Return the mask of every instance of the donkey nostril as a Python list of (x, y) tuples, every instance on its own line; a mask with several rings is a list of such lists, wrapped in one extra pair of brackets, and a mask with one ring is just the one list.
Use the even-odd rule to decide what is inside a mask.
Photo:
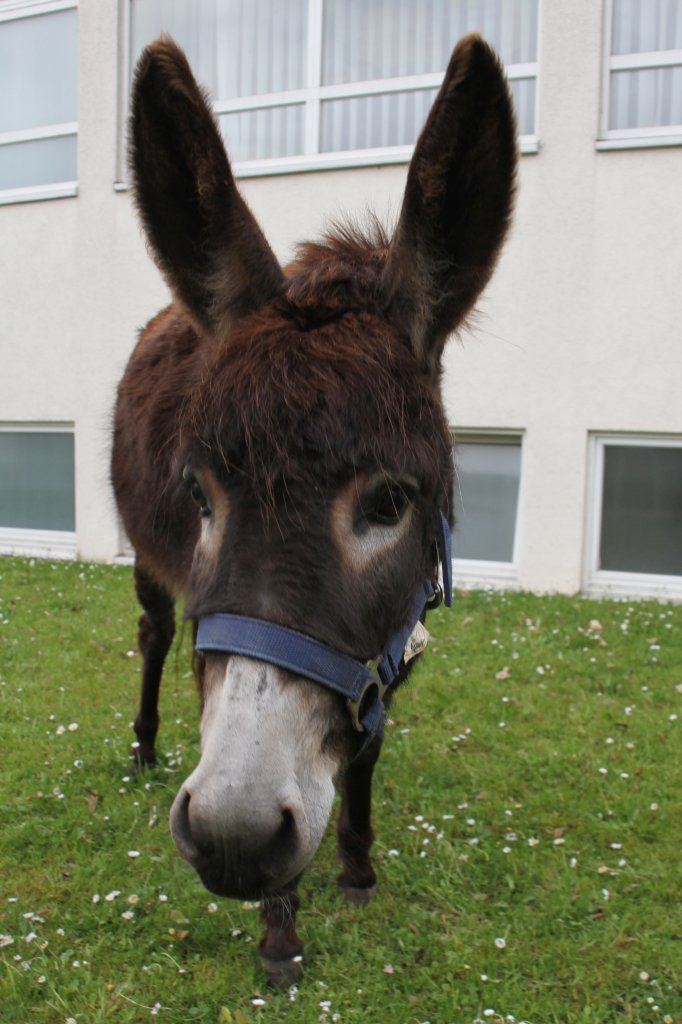
[(183, 786), (179, 792), (171, 808), (170, 819), (172, 838), (178, 850), (187, 860), (194, 861), (200, 852), (193, 836), (190, 820), (190, 792)]
[(281, 815), (281, 821), (278, 833), (278, 839), (285, 839), (288, 837), (294, 837), (297, 831), (296, 821), (294, 812), (287, 808), (283, 808)]
[(301, 841), (296, 812), (286, 806), (281, 812), (280, 824), (270, 843), (271, 851), (276, 851), (276, 859), (280, 860), (294, 857)]

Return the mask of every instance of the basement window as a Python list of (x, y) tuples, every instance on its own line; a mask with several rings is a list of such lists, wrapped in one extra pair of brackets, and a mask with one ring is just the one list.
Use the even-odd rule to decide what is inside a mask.
[(72, 428), (58, 427), (0, 425), (0, 552), (6, 554), (30, 554), (46, 557), (73, 557), (76, 551), (75, 510), (74, 438)]
[(602, 435), (592, 437), (590, 492), (588, 505), (587, 586), (590, 591), (643, 596), (682, 597), (682, 437), (638, 437)]
[(519, 505), (522, 465), (522, 447), (520, 433), (479, 433), (455, 431), (455, 509), (456, 523), (453, 538), (453, 553), (456, 578), (472, 581), (508, 583), (518, 578), (519, 536)]

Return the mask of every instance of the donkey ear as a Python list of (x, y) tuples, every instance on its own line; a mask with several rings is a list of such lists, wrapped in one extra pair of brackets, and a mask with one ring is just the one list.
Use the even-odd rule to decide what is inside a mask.
[(280, 292), (284, 281), (281, 268), (247, 205), (238, 192), (225, 150), (206, 97), (197, 85), (185, 56), (172, 40), (164, 36), (144, 50), (137, 65), (133, 91), (129, 155), (137, 206), (155, 259), (175, 295), (200, 329), (215, 335), (223, 334), (233, 321), (255, 309)]
[(462, 321), (489, 280), (508, 227), (513, 204), (516, 161), (516, 123), (504, 72), (493, 50), (479, 37), (471, 34), (455, 47), (442, 85), (415, 148), (409, 170), (401, 213), (389, 250), (383, 278), (383, 291), (390, 319), (406, 334), (420, 363), (432, 373), (437, 374), (446, 337)]

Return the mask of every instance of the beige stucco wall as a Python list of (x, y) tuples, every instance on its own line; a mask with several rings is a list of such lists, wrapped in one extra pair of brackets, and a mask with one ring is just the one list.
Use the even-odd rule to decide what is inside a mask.
[[(601, 5), (591, 0), (574, 0), (569, 4), (541, 3), (538, 155), (522, 156), (517, 212), (512, 236), (472, 329), (448, 348), (444, 389), (451, 423), (459, 428), (512, 428), (524, 431), (519, 583), (532, 588), (577, 591), (582, 583), (588, 439), (591, 430), (682, 434), (682, 287), (682, 147), (597, 153), (602, 46)], [(78, 552), (86, 559), (109, 559), (118, 552), (120, 540), (107, 477), (110, 416), (116, 384), (139, 328), (166, 300), (167, 292), (147, 254), (134, 219), (130, 194), (113, 190), (117, 171), (118, 93), (121, 70), (117, 5), (108, 0), (90, 0), (80, 5), (79, 197), (0, 207), (0, 422), (71, 422), (75, 423)], [(407, 169), (397, 166), (243, 180), (242, 188), (281, 259), (288, 259), (296, 240), (320, 233), (328, 217), (367, 208), (397, 212)]]

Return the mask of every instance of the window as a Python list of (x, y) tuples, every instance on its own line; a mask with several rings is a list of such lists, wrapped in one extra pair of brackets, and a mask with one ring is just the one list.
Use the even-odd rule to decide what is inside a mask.
[(602, 119), (602, 148), (644, 145), (682, 143), (682, 0), (607, 0), (605, 40), (606, 52)]
[(74, 444), (72, 429), (18, 426), (0, 426), (0, 551), (56, 555), (74, 555), (76, 546), (75, 527)]
[(637, 438), (604, 436), (592, 438), (592, 475), (589, 505), (587, 585), (591, 590), (612, 590), (616, 592), (682, 596), (682, 438)]
[(521, 475), (521, 437), (516, 434), (474, 434), (457, 432), (455, 439), (455, 510), (456, 522), (453, 540), (453, 551), (456, 575), (505, 580), (514, 579), (517, 573), (518, 511)]
[(534, 150), (537, 64), (538, 0), (238, 0), (130, 0), (129, 48), (132, 69), (143, 46), (165, 31), (184, 48), (199, 80), (209, 89), (229, 153), (241, 174), (258, 174), (360, 164), (406, 161), (435, 96), (454, 43), (465, 33), (478, 29), (497, 48), (506, 64), (517, 110), (522, 146)]
[(0, 4), (0, 94), (3, 98), (0, 108), (0, 203), (73, 195), (76, 191), (77, 127), (77, 13), (75, 0), (51, 0), (51, 2)]

